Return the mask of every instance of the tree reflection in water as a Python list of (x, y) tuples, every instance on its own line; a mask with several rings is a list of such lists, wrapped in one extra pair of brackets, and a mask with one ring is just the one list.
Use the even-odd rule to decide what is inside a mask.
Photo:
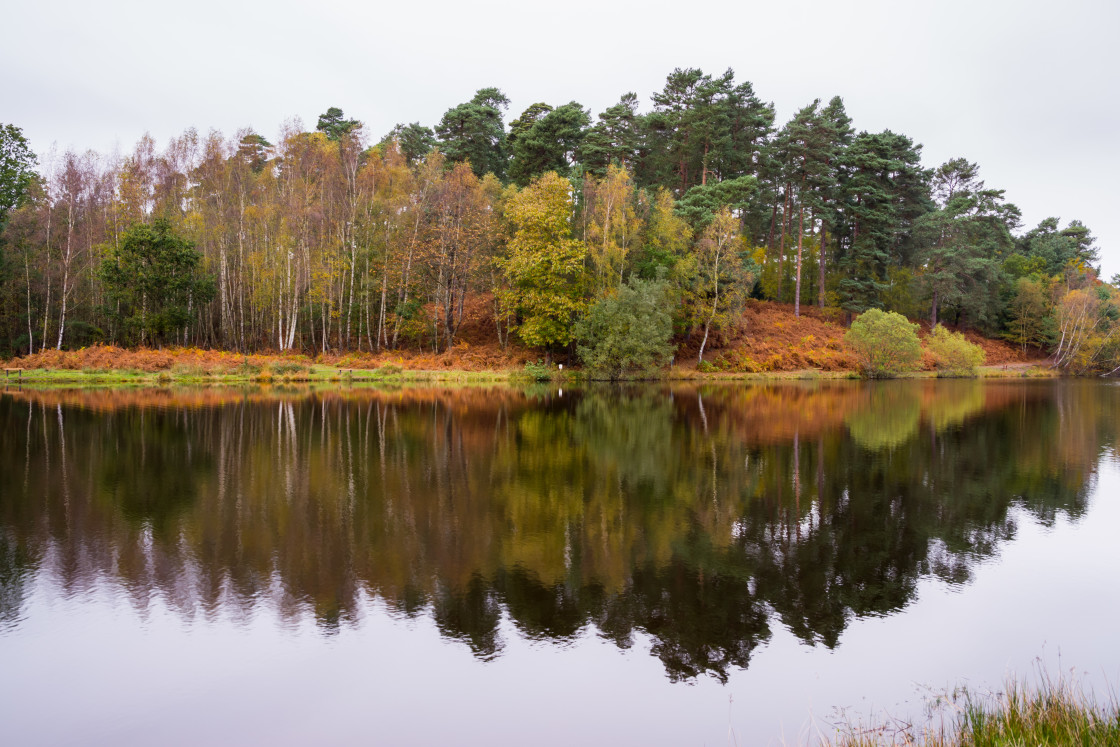
[(300, 391), (54, 391), (6, 393), (0, 400), (0, 632), (17, 625), (27, 586), (37, 571), (70, 594), (108, 583), (120, 588), (142, 613), (156, 595), (188, 621), (248, 617), (259, 604), (294, 622), (311, 610), (325, 632), (357, 622), (364, 594), (376, 595), (400, 615), (431, 615), (443, 635), (463, 641), (482, 659), (500, 655), (503, 614), (525, 637), (562, 642), (590, 627), (623, 648), (644, 632), (673, 680), (708, 674), (724, 680), (733, 667), (745, 667), (775, 620), (809, 644), (835, 647), (852, 617), (889, 614), (912, 601), (919, 579), (932, 574), (951, 584), (967, 583), (973, 565), (1015, 534), (1015, 506), (1046, 522), (1083, 513), (1101, 451), (1115, 445), (1120, 400), (1112, 388), (1083, 383), (923, 382), (603, 389), (572, 392), (502, 388)]

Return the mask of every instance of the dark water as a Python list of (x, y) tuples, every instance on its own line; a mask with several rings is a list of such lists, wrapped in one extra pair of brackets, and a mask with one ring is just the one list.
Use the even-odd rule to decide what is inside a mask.
[(1092, 382), (919, 382), (685, 388), (352, 390), (327, 392), (207, 390), (5, 392), (0, 405), (0, 744), (366, 743), (370, 744), (571, 743), (714, 744), (796, 742), (829, 733), (842, 708), (854, 719), (882, 711), (907, 716), (920, 712), (923, 692), (959, 685), (998, 686), (1008, 673), (1029, 674), (1036, 656), (1052, 667), (1076, 667), (1093, 683), (1120, 682), (1120, 541), (1120, 497), (1116, 453), (1120, 424), (1120, 387)]

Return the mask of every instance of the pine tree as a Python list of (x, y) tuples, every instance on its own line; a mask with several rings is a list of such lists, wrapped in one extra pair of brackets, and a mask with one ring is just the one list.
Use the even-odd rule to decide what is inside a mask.
[(534, 178), (548, 171), (554, 171), (562, 176), (568, 175), (590, 119), (586, 111), (575, 101), (553, 109), (546, 104), (535, 104), (518, 119), (512, 123), (508, 143), (512, 157), (509, 170), (509, 178), (521, 186), (525, 186)]
[(449, 110), (445, 113), (436, 129), (445, 156), (452, 163), (468, 161), (476, 175), (480, 177), (492, 172), (500, 179), (504, 179), (508, 160), (505, 128), (502, 119), (509, 102), (505, 95), (496, 88), (483, 88), (478, 91), (472, 99)]

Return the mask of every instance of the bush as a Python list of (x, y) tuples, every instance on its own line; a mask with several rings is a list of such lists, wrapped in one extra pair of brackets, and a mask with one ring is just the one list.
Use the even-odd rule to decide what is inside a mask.
[(393, 376), (399, 375), (403, 372), (403, 368), (400, 366), (392, 364), (385, 364), (375, 369), (372, 375), (380, 377)]
[(538, 359), (537, 363), (529, 362), (525, 363), (524, 371), (525, 377), (532, 381), (550, 381), (552, 377), (552, 372), (551, 367)]
[(962, 334), (950, 331), (938, 324), (926, 341), (926, 346), (936, 361), (939, 376), (954, 377), (968, 377), (977, 375), (979, 367), (984, 364), (985, 354), (982, 348), (967, 341)]
[(860, 316), (845, 335), (845, 340), (859, 358), (866, 375), (873, 378), (888, 378), (917, 368), (921, 355), (921, 347), (918, 335), (918, 325), (912, 323), (900, 314), (871, 309)]
[(309, 366), (294, 362), (287, 362), (281, 362), (273, 363), (270, 367), (274, 374), (282, 376), (296, 374), (307, 375), (310, 371)]
[(590, 310), (587, 317), (576, 325), (577, 351), (580, 357), (597, 376), (616, 380), (631, 371), (647, 372), (668, 362), (674, 351), (669, 341), (672, 334), (671, 304), (668, 300), (668, 284), (663, 280), (646, 281), (633, 278), (614, 295), (599, 299)]

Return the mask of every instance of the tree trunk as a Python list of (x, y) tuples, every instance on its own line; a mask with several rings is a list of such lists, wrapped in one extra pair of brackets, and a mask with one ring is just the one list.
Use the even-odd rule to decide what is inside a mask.
[(719, 297), (719, 280), (718, 282), (719, 263), (718, 254), (717, 257), (713, 274), (715, 278), (713, 304), (711, 311), (706, 321), (704, 335), (699, 351), (698, 360), (698, 366), (703, 360), (703, 355), (709, 336), (709, 332), (713, 321), (718, 309)]
[(32, 323), (32, 313), (31, 290), (29, 268), (29, 261), (25, 252), (25, 270), (27, 294), (27, 318), (29, 338), (29, 355), (34, 354), (34, 343)]
[(818, 307), (822, 309), (825, 307), (826, 260), (826, 227), (823, 219), (821, 225), (819, 259), (819, 276), (818, 299)]
[(698, 361), (698, 365), (703, 362), (703, 355), (709, 335), (710, 328), (712, 320), (710, 316), (705, 325), (704, 335), (699, 350)]
[(774, 236), (776, 228), (776, 217), (778, 206), (777, 202), (775, 202), (772, 207), (772, 212), (771, 221), (766, 244), (767, 248), (771, 251), (774, 247)]
[(351, 250), (350, 263), (350, 284), (349, 301), (347, 308), (345, 338), (345, 345), (348, 350), (349, 348), (351, 333), (351, 320), (354, 301), (355, 268), (356, 264), (356, 246), (352, 236), (350, 239)]
[(796, 270), (795, 292), (794, 307), (795, 317), (800, 317), (801, 276), (802, 272), (804, 212), (804, 206), (799, 204), (799, 228)]
[(784, 251), (786, 238), (789, 222), (788, 217), (790, 202), (789, 186), (787, 182), (785, 186), (783, 198), (783, 212), (778, 260), (778, 268), (777, 301), (781, 301), (784, 282)]

